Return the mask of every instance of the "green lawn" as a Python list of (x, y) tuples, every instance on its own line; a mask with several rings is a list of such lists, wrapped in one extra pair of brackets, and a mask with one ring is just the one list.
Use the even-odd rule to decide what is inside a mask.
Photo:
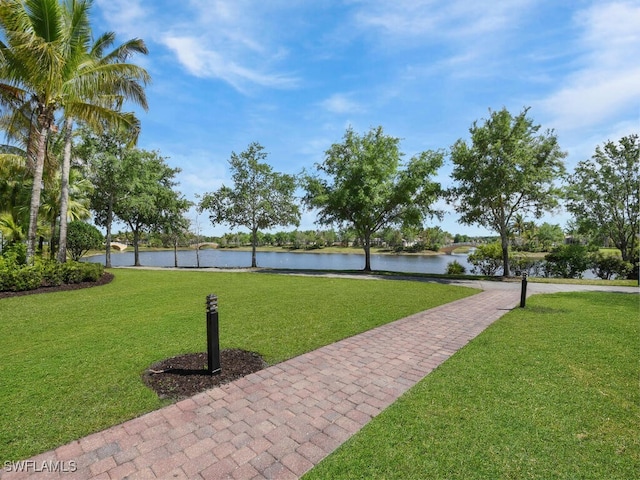
[(526, 309), (517, 309), (507, 314), (428, 376), (306, 476), (304, 480), (332, 478), (368, 479), (637, 479), (640, 469), (640, 390), (638, 386), (638, 360), (640, 356), (640, 312), (638, 295), (597, 292), (546, 295), (529, 298)]
[(362, 280), (240, 273), (134, 270), (115, 270), (116, 279), (110, 285), (75, 291), (0, 299), (0, 335), (3, 347), (0, 351), (0, 461), (16, 460), (30, 456), (160, 407), (164, 403), (140, 381), (140, 375), (151, 363), (178, 354), (206, 350), (205, 297), (212, 292), (219, 297), (221, 348), (238, 348), (260, 352), (269, 363), (275, 363), (416, 312), (472, 294), (475, 290), (419, 282)]

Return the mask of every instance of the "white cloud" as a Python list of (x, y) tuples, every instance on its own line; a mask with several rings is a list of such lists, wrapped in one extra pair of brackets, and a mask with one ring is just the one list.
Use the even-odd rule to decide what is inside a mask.
[(576, 23), (584, 30), (578, 41), (583, 53), (578, 60), (579, 67), (568, 76), (555, 92), (541, 102), (543, 109), (548, 112), (557, 128), (568, 130), (605, 125), (613, 118), (628, 115), (637, 116), (640, 103), (640, 69), (637, 59), (640, 48), (640, 5), (636, 2), (611, 2), (597, 4), (587, 10), (580, 12), (575, 18)]
[(148, 19), (152, 16), (151, 12), (143, 6), (143, 0), (95, 0), (95, 4), (99, 7), (107, 23), (118, 29), (118, 34), (126, 35), (129, 37), (144, 37), (148, 31), (144, 26), (149, 24)]
[(179, 8), (163, 8), (161, 3), (150, 0), (96, 0), (106, 21), (119, 32), (144, 38), (147, 43), (153, 41), (168, 48), (187, 72), (200, 78), (220, 79), (239, 91), (246, 93), (253, 86), (272, 88), (292, 88), (299, 82), (293, 74), (279, 72), (279, 66), (287, 57), (288, 52), (278, 41), (276, 23), (266, 28), (261, 15), (270, 8), (286, 8), (286, 4), (265, 6), (249, 0), (193, 0), (181, 3)]
[(321, 103), (322, 107), (331, 113), (340, 114), (347, 114), (360, 113), (364, 111), (363, 106), (349, 98), (349, 95), (337, 93), (331, 96), (322, 102)]
[(434, 39), (455, 38), (462, 39), (502, 30), (515, 28), (517, 19), (532, 2), (531, 0), (514, 0), (498, 2), (492, 2), (490, 8), (483, 2), (470, 2), (466, 0), (456, 0), (445, 2), (433, 0), (375, 0), (356, 1), (363, 6), (356, 14), (356, 20), (364, 28), (372, 27), (380, 30), (389, 36), (405, 39), (409, 37), (429, 37)]
[(293, 77), (284, 75), (263, 73), (240, 65), (232, 58), (226, 57), (220, 52), (205, 45), (206, 39), (185, 36), (181, 37), (168, 36), (163, 39), (163, 43), (175, 54), (178, 60), (192, 75), (203, 78), (218, 78), (228, 83), (240, 91), (244, 91), (249, 84), (275, 88), (289, 88), (295, 86), (298, 81)]
[(635, 105), (636, 116), (640, 98), (640, 67), (633, 69), (605, 75), (593, 70), (586, 70), (580, 73), (570, 80), (566, 86), (554, 93), (543, 102), (543, 108), (552, 112), (554, 117), (553, 124), (564, 129), (575, 129), (603, 124), (609, 119), (627, 110)]

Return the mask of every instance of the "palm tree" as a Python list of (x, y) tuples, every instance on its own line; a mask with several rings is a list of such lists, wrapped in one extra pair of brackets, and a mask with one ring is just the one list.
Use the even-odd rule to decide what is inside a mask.
[[(31, 261), (35, 252), (35, 244), (44, 166), (49, 135), (55, 128), (55, 116), (63, 109), (65, 113), (66, 125), (72, 125), (74, 118), (96, 125), (101, 118), (138, 127), (134, 114), (121, 114), (118, 110), (124, 98), (123, 93), (141, 93), (141, 88), (137, 81), (129, 85), (127, 76), (117, 80), (103, 73), (96, 67), (98, 63), (88, 47), (91, 36), (89, 12), (93, 0), (65, 0), (63, 4), (56, 0), (1, 0), (0, 5), (0, 30), (5, 40), (0, 42), (0, 101), (4, 107), (9, 109), (10, 125), (24, 123), (25, 118), (29, 118), (29, 138), (27, 149), (29, 160), (34, 165), (27, 242), (27, 260)], [(144, 71), (143, 82), (148, 81), (148, 75)], [(63, 160), (63, 169), (67, 167)]]
[(30, 262), (34, 254), (38, 215), (47, 140), (55, 119), (55, 112), (59, 108), (62, 95), (62, 81), (66, 58), (66, 47), (72, 42), (63, 28), (61, 7), (57, 0), (8, 0), (0, 2), (0, 26), (6, 42), (0, 42), (0, 81), (5, 82), (0, 88), (4, 105), (9, 107), (16, 123), (21, 123), (27, 110), (31, 112), (29, 133), (35, 137), (33, 144), (29, 143), (27, 150), (34, 165), (27, 242), (27, 258)]
[(23, 241), (24, 235), (20, 219), (22, 212), (21, 207), (28, 198), (27, 188), (29, 184), (25, 182), (26, 170), (23, 152), (19, 149), (4, 145), (0, 149), (0, 251), (7, 244)]
[(513, 223), (511, 227), (513, 232), (517, 232), (516, 243), (519, 247), (522, 243), (522, 239), (524, 231), (525, 231), (526, 223), (525, 219), (523, 215), (519, 213), (514, 215)]
[[(62, 182), (60, 171), (56, 171), (52, 178), (47, 179), (41, 202), (40, 214), (49, 222), (49, 241), (50, 255), (53, 260), (55, 253), (56, 236), (56, 232), (58, 225), (58, 220), (60, 217), (60, 227), (62, 224), (61, 209), (60, 207)], [(80, 220), (86, 220), (90, 218), (89, 202), (89, 198), (92, 187), (91, 182), (86, 178), (82, 174), (77, 168), (72, 168), (69, 173), (68, 185), (69, 195), (67, 211), (65, 217), (67, 221)]]
[[(148, 106), (142, 85), (146, 84), (150, 79), (148, 73), (142, 68), (126, 62), (135, 53), (147, 54), (147, 48), (141, 39), (132, 39), (105, 54), (105, 50), (112, 47), (115, 41), (115, 33), (107, 32), (97, 39), (87, 51), (83, 61), (74, 73), (73, 77), (67, 84), (70, 88), (70, 98), (77, 97), (75, 101), (68, 104), (65, 109), (64, 135), (65, 139), (61, 176), (60, 217), (60, 226), (58, 262), (66, 261), (66, 247), (67, 215), (69, 192), (69, 175), (71, 159), (72, 133), (74, 114), (99, 132), (106, 126), (126, 129), (133, 144), (139, 132), (139, 122), (132, 113), (120, 112), (123, 101), (132, 100), (146, 110)], [(88, 48), (88, 41), (83, 48)]]

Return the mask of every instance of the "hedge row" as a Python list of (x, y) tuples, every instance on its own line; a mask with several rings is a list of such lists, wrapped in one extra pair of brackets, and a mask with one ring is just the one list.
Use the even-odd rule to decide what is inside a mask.
[(26, 265), (20, 262), (20, 259), (12, 255), (0, 256), (0, 291), (18, 291), (31, 290), (41, 287), (50, 287), (65, 284), (72, 284), (84, 282), (95, 282), (103, 275), (104, 267), (100, 264), (70, 261), (65, 263), (60, 263), (53, 261), (37, 259), (33, 265)]

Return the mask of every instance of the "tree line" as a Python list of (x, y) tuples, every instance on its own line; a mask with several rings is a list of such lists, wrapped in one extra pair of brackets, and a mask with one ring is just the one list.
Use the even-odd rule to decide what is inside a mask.
[[(640, 143), (636, 134), (598, 146), (592, 157), (579, 163), (572, 174), (566, 171), (562, 149), (553, 130), (544, 131), (530, 118), (528, 107), (514, 115), (504, 108), (471, 125), (469, 140), (460, 139), (447, 149), (421, 151), (407, 160), (400, 147), (400, 139), (386, 134), (380, 125), (360, 134), (351, 128), (324, 152), (324, 160), (296, 175), (275, 172), (267, 162), (268, 155), (262, 145), (253, 141), (243, 152), (230, 154), (231, 184), (188, 201), (176, 188), (179, 169), (170, 167), (162, 154), (135, 148), (141, 125), (133, 113), (122, 110), (130, 100), (146, 109), (145, 86), (151, 81), (147, 71), (129, 61), (135, 54), (146, 54), (145, 42), (135, 38), (117, 46), (113, 31), (94, 37), (89, 24), (91, 0), (8, 0), (0, 2), (0, 125), (8, 140), (0, 149), (0, 229), (3, 247), (25, 244), (28, 263), (47, 242), (51, 256), (64, 263), (67, 258), (67, 222), (90, 219), (106, 230), (106, 266), (110, 266), (111, 228), (119, 220), (131, 231), (137, 266), (140, 237), (151, 232), (163, 235), (177, 245), (182, 235), (201, 226), (191, 224), (186, 213), (193, 205), (214, 224), (247, 229), (253, 249), (252, 266), (256, 266), (255, 249), (262, 235), (279, 227), (298, 226), (303, 208), (315, 211), (318, 225), (352, 232), (365, 253), (365, 270), (370, 270), (371, 247), (387, 232), (426, 232), (425, 222), (443, 218), (436, 202), (443, 199), (459, 213), (461, 224), (482, 226), (496, 233), (500, 242), (504, 275), (510, 275), (509, 250), (533, 241), (525, 225), (562, 204), (573, 214), (576, 234), (605, 239), (619, 249), (625, 262), (638, 263), (638, 170)], [(447, 158), (451, 162), (453, 187), (445, 189), (434, 179)], [(428, 239), (434, 245), (442, 239)]]

